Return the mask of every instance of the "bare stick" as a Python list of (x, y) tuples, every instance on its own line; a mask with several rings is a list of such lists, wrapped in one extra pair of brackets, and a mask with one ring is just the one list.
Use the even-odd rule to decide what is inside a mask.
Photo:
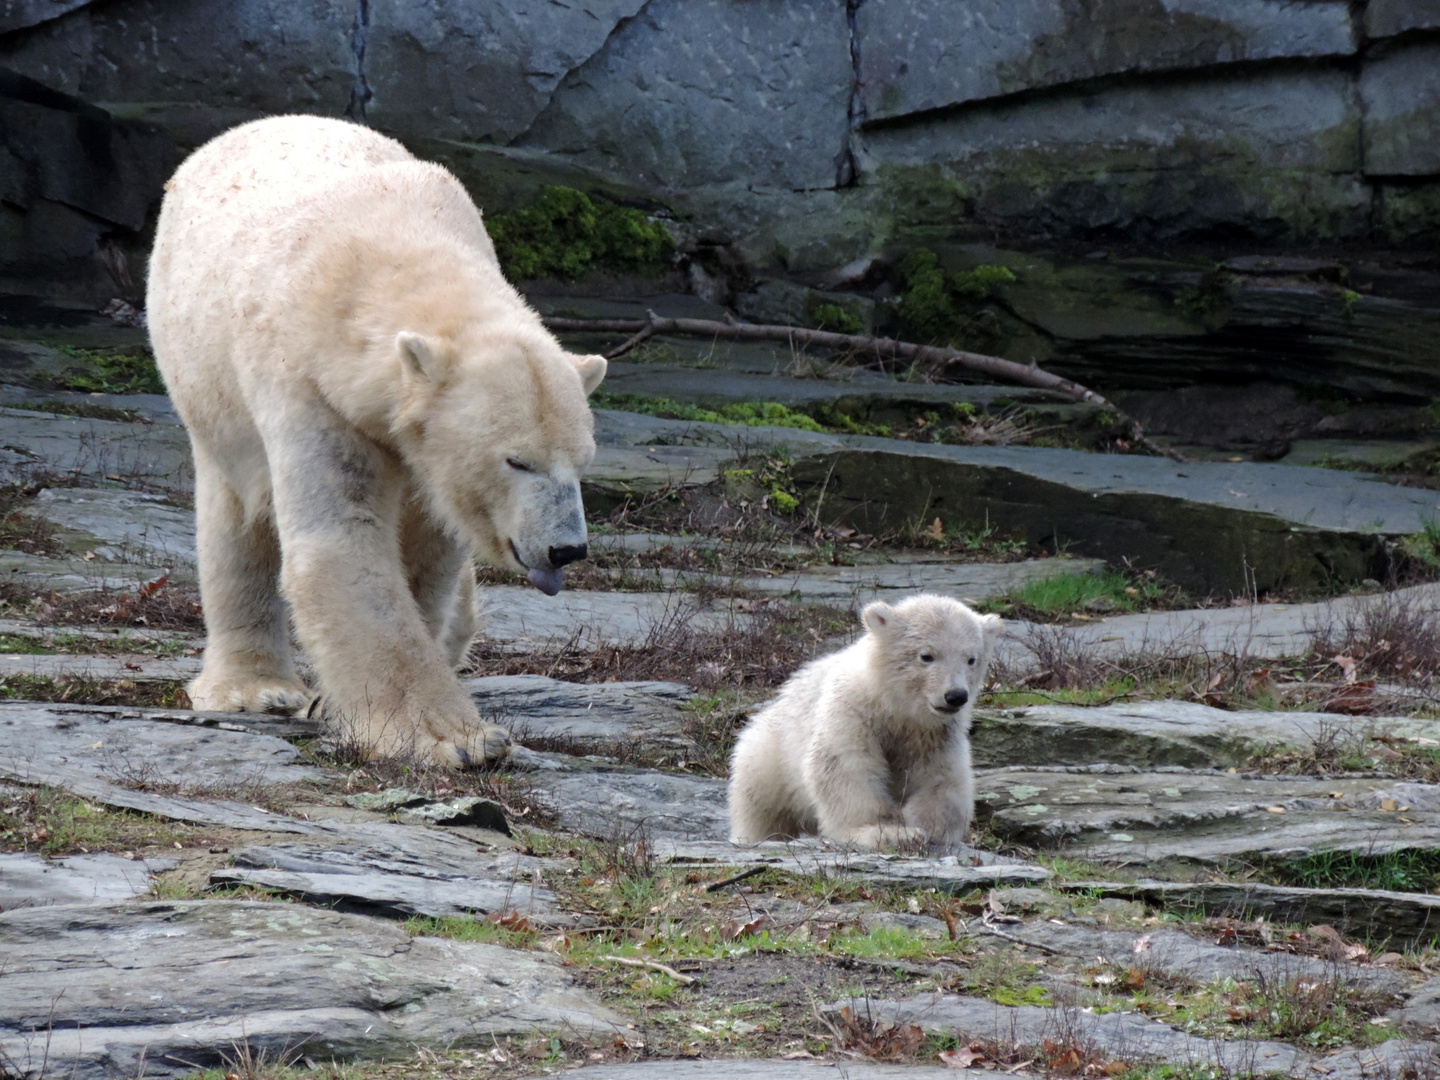
[(982, 921), (979, 928), (985, 932), (1021, 946), (1035, 949), (1041, 952), (1053, 955), (1067, 955), (1061, 950), (1048, 945), (1020, 938), (1000, 930)]
[[(630, 338), (605, 355), (607, 359), (616, 359), (656, 334), (694, 335), (741, 340), (776, 340), (871, 355), (880, 360), (906, 359), (929, 366), (934, 370), (965, 369), (1016, 384), (1057, 392), (1077, 402), (1090, 404), (1121, 413), (1107, 398), (1078, 383), (1053, 374), (1036, 366), (943, 346), (931, 346), (890, 338), (845, 334), (784, 325), (680, 318), (660, 318), (652, 309), (643, 320), (550, 317), (543, 321), (551, 331), (601, 331), (633, 334)], [(1184, 462), (1185, 457), (1150, 440), (1136, 422), (1131, 433), (1136, 442), (1155, 453)]]
[(705, 888), (706, 893), (716, 892), (742, 881), (765, 872), (773, 867), (766, 864), (762, 864), (749, 868), (742, 872), (725, 879), (708, 884)]
[(665, 974), (683, 985), (693, 984), (696, 980), (692, 977), (683, 974), (668, 965), (654, 961), (607, 955), (604, 960), (632, 967), (653, 969)]

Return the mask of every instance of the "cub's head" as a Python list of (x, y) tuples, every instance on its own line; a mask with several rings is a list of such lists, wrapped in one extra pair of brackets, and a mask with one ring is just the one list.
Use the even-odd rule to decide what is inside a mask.
[(395, 425), (404, 432), (405, 456), (422, 481), (433, 512), (459, 536), (472, 543), (480, 560), (526, 573), (533, 585), (552, 596), (562, 588), (562, 566), (586, 557), (588, 541), (578, 478), (594, 457), (593, 418), (586, 399), (604, 377), (607, 362), (600, 355), (578, 356), (565, 352), (553, 337), (538, 328), (522, 327), (503, 336), (469, 329), (447, 337), (400, 332), (395, 343), (401, 365), (405, 403)]
[(893, 606), (879, 601), (866, 605), (861, 618), (872, 640), (886, 695), (897, 712), (926, 725), (942, 726), (971, 705), (984, 687), (985, 674), (1004, 625), (999, 615), (979, 615), (961, 602), (936, 595), (924, 594), (910, 597)]

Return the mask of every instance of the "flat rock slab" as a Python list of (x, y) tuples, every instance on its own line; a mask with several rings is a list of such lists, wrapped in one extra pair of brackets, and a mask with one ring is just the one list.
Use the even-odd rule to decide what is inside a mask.
[(1075, 857), (1127, 866), (1164, 867), (1168, 873), (1190, 876), (1196, 868), (1291, 861), (1324, 851), (1350, 852), (1365, 856), (1440, 848), (1440, 786), (1377, 778), (1262, 777), (1201, 770), (1138, 771), (1093, 769), (1069, 771), (1009, 770), (981, 773), (976, 780), (977, 812), (990, 815), (990, 830), (1009, 841), (1064, 850)]
[(1047, 391), (995, 385), (902, 382), (877, 373), (855, 368), (832, 369), (834, 378), (798, 378), (776, 373), (767, 374), (716, 367), (686, 367), (667, 364), (611, 361), (604, 382), (605, 393), (664, 399), (711, 408), (739, 402), (777, 402), (793, 408), (837, 405), (872, 410), (932, 409), (951, 403), (967, 403), (986, 408), (998, 398), (1014, 402), (1039, 403), (1070, 403), (1069, 399)]
[(178, 864), (176, 859), (158, 858), (135, 860), (105, 853), (75, 855), (51, 861), (38, 855), (14, 853), (0, 855), (0, 911), (11, 911), (19, 908), (60, 904), (117, 903), (150, 893), (154, 875), (173, 869)]
[(1317, 632), (1328, 630), (1342, 631), (1347, 624), (1363, 625), (1368, 614), (1408, 609), (1417, 614), (1440, 608), (1440, 584), (1427, 584), (1384, 593), (1350, 596), (1308, 604), (1270, 604), (1112, 616), (1078, 626), (1059, 628), (1012, 623), (998, 653), (1011, 667), (1025, 671), (1036, 666), (1035, 648), (1061, 638), (1067, 647), (1098, 658), (1117, 658), (1150, 654), (1195, 654), (1232, 655), (1274, 659), (1303, 656), (1316, 640)]
[(383, 1057), (413, 1052), (413, 1045), (441, 1048), (484, 1044), (493, 1036), (550, 1031), (599, 1036), (624, 1023), (574, 984), (555, 957), (439, 938), (410, 938), (395, 923), (300, 905), (212, 900), (108, 906), (59, 906), (0, 913), (0, 949), (7, 957), (5, 980), (0, 980), (0, 1048), (23, 1074), (38, 1068), (48, 1045), (49, 1064), (83, 1080), (140, 1075), (143, 1056), (145, 1075), (178, 1076), (223, 1064), (218, 1053), (244, 1041), (273, 1060), (299, 1046), (318, 1058)]
[(544, 883), (544, 873), (554, 871), (555, 864), (511, 852), (491, 852), (443, 830), (379, 824), (356, 826), (335, 824), (327, 836), (304, 841), (243, 848), (232, 857), (234, 865), (212, 871), (211, 884), (246, 882), (343, 910), (397, 917), (505, 913), (516, 910), (537, 925), (573, 926), (575, 918), (560, 911), (554, 893)]
[(159, 487), (177, 491), (192, 491), (194, 482), (189, 443), (184, 429), (174, 425), (119, 422), (40, 413), (0, 407), (0, 443), (25, 449), (25, 462), (40, 471), (67, 473), (97, 485), (118, 477), (121, 483)]
[(1395, 1040), (1364, 1050), (1349, 1050), (1322, 1057), (1305, 1053), (1286, 1043), (1245, 1039), (1211, 1040), (1195, 1037), (1135, 1013), (1095, 1013), (1028, 1006), (1010, 1007), (977, 998), (933, 993), (905, 1001), (858, 999), (825, 1007), (833, 1013), (845, 1005), (880, 1024), (915, 1024), (935, 1034), (1037, 1047), (1049, 1040), (1089, 1047), (1108, 1059), (1137, 1063), (1152, 1061), (1209, 1066), (1246, 1075), (1315, 1075), (1358, 1080), (1414, 1060), (1434, 1062), (1435, 1046)]
[(1431, 978), (1415, 990), (1407, 999), (1404, 1006), (1390, 1014), (1391, 1018), (1402, 1026), (1400, 1030), (1432, 1038), (1440, 1032), (1440, 978)]
[(1331, 714), (1278, 711), (1226, 711), (1191, 702), (1157, 701), (1096, 707), (1034, 706), (1004, 710), (978, 709), (971, 737), (974, 759), (978, 767), (1021, 765), (1080, 766), (1104, 763), (1139, 767), (1178, 766), (1189, 768), (1244, 767), (1254, 755), (1270, 748), (1311, 748), (1318, 738), (1337, 738), (1338, 745), (1362, 747), (1374, 736), (1440, 739), (1440, 721), (1397, 717), (1350, 717)]
[(99, 681), (115, 681), (127, 679), (133, 682), (186, 682), (198, 676), (202, 667), (202, 659), (198, 657), (158, 657), (147, 654), (76, 654), (0, 653), (0, 676), (28, 676), (54, 680), (75, 678)]
[(193, 509), (174, 506), (160, 496), (116, 489), (46, 488), (39, 492), (33, 504), (33, 513), (64, 529), (94, 537), (100, 542), (95, 551), (97, 557), (113, 561), (123, 559), (153, 565), (196, 564), (195, 513)]
[[(0, 551), (0, 579), (12, 585), (28, 587), (44, 594), (52, 591), (64, 594), (105, 590), (123, 595), (131, 592), (163, 571), (157, 568), (98, 561), (86, 561), (82, 555), (45, 556), (10, 550)], [(185, 580), (185, 574), (176, 574), (171, 580)]]
[(522, 745), (532, 741), (561, 742), (580, 753), (613, 753), (618, 744), (670, 747), (683, 750), (693, 748), (695, 742), (684, 733), (684, 706), (694, 695), (693, 689), (683, 684), (657, 681), (580, 684), (531, 675), (476, 678), (466, 682), (483, 717), (508, 727)]
[(581, 649), (636, 645), (663, 639), (682, 629), (700, 633), (719, 631), (734, 623), (743, 623), (747, 616), (733, 612), (728, 601), (704, 603), (689, 595), (657, 592), (599, 592), (566, 590), (551, 598), (532, 588), (519, 586), (484, 586), (478, 590), (481, 609), (481, 633), (483, 641), (520, 651), (557, 648), (570, 643)]
[(1347, 937), (1368, 938), (1394, 947), (1440, 939), (1440, 895), (1359, 889), (1314, 889), (1246, 883), (1210, 882), (1183, 883), (1143, 881), (1135, 883), (1083, 882), (1051, 887), (1091, 895), (1143, 901), (1154, 906), (1182, 912), (1203, 912), (1251, 919), (1261, 917), (1275, 923), (1328, 924)]
[[(941, 1067), (915, 1064), (885, 1065), (858, 1060), (838, 1062), (768, 1059), (722, 1059), (678, 1062), (656, 1061), (603, 1065), (585, 1068), (584, 1080), (942, 1080), (954, 1072)], [(1026, 1080), (1031, 1074), (1015, 1074)]]
[(258, 786), (320, 778), (319, 771), (299, 763), (296, 747), (272, 735), (146, 719), (144, 712), (21, 704), (0, 704), (0, 778), (57, 787), (104, 803), (183, 821), (262, 831), (313, 831), (314, 825), (259, 809), (242, 800)]
[(1032, 582), (1053, 577), (1091, 573), (1104, 568), (1102, 559), (1041, 559), (1008, 563), (900, 564), (869, 566), (819, 566), (787, 574), (755, 575), (744, 578), (740, 583), (750, 591), (857, 609), (876, 599), (897, 600), (910, 593), (930, 592), (972, 602), (1005, 595)]
[(971, 850), (958, 854), (921, 857), (848, 850), (819, 842), (771, 843), (740, 847), (724, 841), (705, 842), (660, 840), (651, 847), (655, 856), (671, 863), (747, 867), (763, 865), (798, 875), (852, 876), (912, 888), (935, 888), (945, 893), (959, 894), (982, 888), (1031, 885), (1050, 879), (1051, 873), (1042, 867), (999, 858), (991, 853)]
[(662, 839), (689, 840), (724, 840), (729, 834), (726, 781), (709, 777), (645, 770), (609, 767), (575, 758), (558, 766), (529, 774), (534, 793), (540, 796), (557, 815), (560, 828), (608, 839), (625, 838), (650, 842)]
[(1048, 448), (950, 446), (777, 428), (685, 423), (599, 409), (596, 438), (602, 448), (584, 483), (606, 498), (668, 484), (707, 482), (741, 443), (753, 447), (786, 445), (794, 456), (793, 476), (807, 497), (824, 492), (824, 514), (874, 533), (935, 515), (952, 524), (989, 522), (1001, 535), (1017, 534), (1038, 545), (1064, 544), (1077, 554), (1153, 567), (1183, 586), (1201, 591), (1319, 585), (1384, 575), (1384, 538), (1417, 532), (1440, 511), (1440, 495), (1386, 484), (1364, 474), (1255, 463), (1176, 463), (1166, 458), (1104, 455)]
[(1409, 985), (1409, 979), (1392, 969), (1337, 962), (1312, 957), (1234, 947), (1222, 947), (1175, 930), (1158, 930), (1142, 934), (1044, 921), (1003, 928), (1013, 939), (1089, 961), (1101, 958), (1123, 969), (1134, 967), (1146, 972), (1178, 974), (1199, 983), (1228, 979), (1244, 981), (1263, 976), (1269, 980), (1298, 978), (1335, 979), (1349, 985), (1386, 993), (1402, 993)]

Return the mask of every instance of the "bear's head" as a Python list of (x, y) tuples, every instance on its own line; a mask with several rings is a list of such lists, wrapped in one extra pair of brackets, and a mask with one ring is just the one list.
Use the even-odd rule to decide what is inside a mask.
[(407, 430), (405, 457), (424, 485), (434, 513), (459, 536), (471, 542), (480, 560), (526, 573), (531, 583), (551, 596), (561, 590), (563, 566), (587, 556), (587, 533), (578, 478), (595, 456), (592, 415), (586, 398), (605, 377), (605, 358), (570, 354), (540, 327), (467, 326), (450, 336), (401, 332), (396, 338), (404, 379), (405, 404), (398, 423)]
[(979, 615), (963, 603), (939, 595), (921, 594), (892, 605), (876, 601), (863, 608), (862, 620), (872, 640), (873, 660), (878, 665), (884, 699), (892, 712), (926, 726), (944, 726), (967, 712), (983, 688), (986, 671), (1004, 627), (999, 615)]

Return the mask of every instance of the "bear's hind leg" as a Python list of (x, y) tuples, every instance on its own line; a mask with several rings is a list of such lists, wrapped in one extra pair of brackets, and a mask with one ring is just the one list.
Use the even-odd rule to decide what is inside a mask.
[(242, 500), (212, 460), (197, 446), (195, 450), (197, 541), (201, 590), (207, 635), (202, 673), (187, 688), (194, 708), (203, 711), (244, 712), (293, 712), (307, 707), (311, 696), (295, 672), (290, 648), (287, 612), (279, 591), (280, 549), (273, 522), (268, 515), (247, 521)]

